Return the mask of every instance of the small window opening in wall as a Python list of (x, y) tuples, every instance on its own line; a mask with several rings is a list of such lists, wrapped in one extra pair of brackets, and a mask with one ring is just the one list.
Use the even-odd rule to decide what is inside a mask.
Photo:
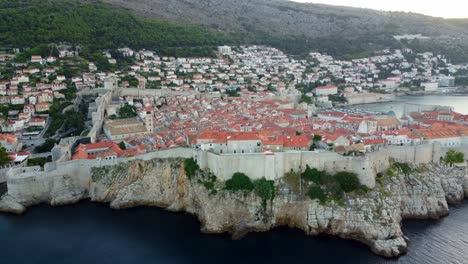
[(364, 170), (365, 170), (365, 168), (361, 168)]

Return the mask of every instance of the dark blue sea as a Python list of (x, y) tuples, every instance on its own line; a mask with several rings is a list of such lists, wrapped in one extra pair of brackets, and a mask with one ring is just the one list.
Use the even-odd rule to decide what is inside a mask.
[(373, 255), (366, 246), (359, 243), (325, 236), (317, 237), (307, 237), (302, 231), (288, 228), (279, 228), (269, 232), (250, 234), (240, 241), (232, 241), (228, 235), (209, 235), (200, 233), (200, 225), (196, 218), (187, 214), (177, 214), (154, 208), (137, 208), (120, 211), (109, 210), (108, 205), (85, 202), (76, 205), (52, 208), (47, 206), (31, 207), (24, 216), (0, 215), (0, 263), (36, 263), (40, 264), (65, 263), (77, 264), (90, 263), (108, 264), (127, 263), (254, 263), (279, 263), (283, 264), (300, 263), (412, 263), (431, 264), (451, 263), (464, 264), (468, 263), (468, 202), (452, 208), (449, 216), (439, 221), (404, 221), (404, 230), (411, 241), (410, 250), (408, 254), (397, 259), (389, 260)]

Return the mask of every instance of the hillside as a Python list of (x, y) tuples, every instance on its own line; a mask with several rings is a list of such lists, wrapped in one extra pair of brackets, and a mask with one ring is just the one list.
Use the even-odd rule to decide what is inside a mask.
[(169, 22), (140, 18), (129, 11), (121, 8), (117, 8), (101, 3), (83, 3), (65, 0), (57, 1), (18, 1), (0, 0), (0, 46), (21, 47), (32, 47), (42, 44), (46, 44), (54, 42), (67, 42), (78, 45), (83, 45), (93, 49), (105, 49), (126, 46), (137, 48), (149, 48), (154, 49), (163, 54), (182, 56), (192, 55), (199, 56), (209, 56), (213, 54), (213, 47), (226, 42), (224, 34), (194, 26), (182, 26)]
[(153, 0), (103, 0), (114, 5), (130, 8), (145, 16), (172, 21), (179, 23), (197, 24), (219, 29), (224, 31), (248, 33), (257, 31), (271, 33), (286, 36), (301, 36), (319, 38), (329, 37), (338, 34), (346, 38), (353, 38), (375, 33), (397, 32), (401, 34), (406, 33), (419, 33), (432, 36), (468, 34), (468, 29), (453, 24), (446, 20), (417, 14), (394, 12), (385, 12), (365, 9), (331, 6), (319, 4), (308, 4), (292, 2), (283, 0)]
[[(309, 4), (297, 3), (284, 0), (138, 0), (131, 1), (119, 0), (103, 0), (113, 5), (128, 8), (145, 17), (161, 19), (182, 24), (201, 25), (233, 34), (242, 42), (263, 43), (276, 46), (292, 53), (301, 53), (305, 49), (316, 49), (337, 56), (348, 55), (352, 57), (362, 55), (374, 49), (389, 46), (400, 46), (393, 40), (392, 35), (411, 34), (419, 33), (435, 38), (426, 44), (422, 43), (423, 49), (434, 46), (434, 50), (452, 54), (453, 59), (468, 58), (468, 27), (463, 23), (411, 13), (393, 12), (385, 12), (365, 9), (331, 6), (319, 4)], [(416, 43), (414, 48), (418, 49), (421, 43)], [(448, 47), (446, 41), (450, 39)]]
[[(352, 58), (366, 56), (375, 50), (390, 47), (409, 47), (419, 51), (431, 51), (446, 54), (455, 62), (468, 62), (468, 29), (466, 20), (448, 20), (410, 13), (374, 11), (374, 10), (290, 2), (285, 0), (81, 0), (0, 0), (0, 46), (8, 46), (31, 47), (39, 44), (62, 41), (99, 48), (113, 48), (121, 46), (155, 49), (160, 53), (179, 56), (188, 55), (212, 55), (213, 47), (220, 44), (264, 44), (274, 46), (292, 54), (306, 54), (310, 51), (316, 50), (341, 58)], [(397, 42), (392, 36), (397, 35), (418, 33), (431, 37), (430, 41)]]

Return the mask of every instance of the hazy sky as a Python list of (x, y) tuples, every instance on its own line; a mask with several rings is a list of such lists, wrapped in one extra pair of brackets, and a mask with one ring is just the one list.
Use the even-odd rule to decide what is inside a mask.
[(298, 2), (321, 3), (335, 5), (359, 7), (391, 11), (403, 11), (419, 13), (438, 17), (453, 18), (468, 18), (468, 0), (292, 0)]

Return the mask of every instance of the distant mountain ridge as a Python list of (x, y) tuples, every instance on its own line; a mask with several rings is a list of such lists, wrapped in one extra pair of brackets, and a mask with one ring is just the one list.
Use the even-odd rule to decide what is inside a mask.
[(241, 42), (270, 44), (286, 50), (292, 53), (297, 53), (305, 49), (314, 49), (338, 56), (347, 55), (364, 55), (372, 50), (387, 46), (394, 47), (401, 45), (393, 39), (393, 35), (414, 34), (420, 33), (433, 39), (427, 43), (410, 43), (409, 47), (419, 50), (430, 48), (435, 52), (442, 52), (447, 54), (455, 60), (468, 61), (468, 20), (450, 20), (412, 13), (379, 11), (367, 9), (306, 3), (300, 3), (283, 0), (134, 0), (130, 1), (122, 0), (102, 0), (112, 5), (130, 9), (143, 16), (188, 25), (198, 25), (232, 34)]
[[(27, 46), (40, 44), (44, 42), (65, 41), (77, 44), (92, 45), (98, 48), (113, 48), (124, 45), (140, 48), (154, 49), (164, 54), (185, 55), (194, 54), (198, 55), (209, 54), (208, 49), (220, 44), (264, 44), (279, 48), (290, 54), (304, 55), (311, 51), (319, 51), (339, 58), (346, 59), (368, 56), (378, 49), (408, 47), (418, 51), (432, 51), (436, 53), (445, 54), (455, 62), (468, 62), (468, 20), (449, 20), (410, 13), (377, 11), (375, 10), (314, 4), (297, 3), (283, 0), (87, 0), (0, 0), (0, 46), (5, 45)], [(396, 41), (392, 36), (418, 33), (432, 38), (424, 41)]]
[(379, 11), (368, 9), (335, 6), (319, 4), (300, 3), (283, 0), (134, 0), (130, 1), (122, 0), (102, 0), (113, 5), (129, 8), (144, 16), (171, 21), (179, 23), (202, 25), (225, 31), (238, 32), (263, 31), (283, 35), (302, 35), (315, 38), (328, 37), (332, 34), (340, 34), (345, 37), (355, 37), (372, 33), (378, 33), (390, 29), (400, 34), (408, 34), (419, 33), (432, 36), (468, 34), (468, 28), (453, 23), (449, 20), (411, 13)]

